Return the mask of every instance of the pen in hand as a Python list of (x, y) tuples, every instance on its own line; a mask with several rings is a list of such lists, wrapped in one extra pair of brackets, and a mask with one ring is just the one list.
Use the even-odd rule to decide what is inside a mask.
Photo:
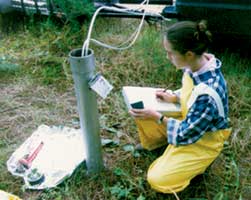
[[(164, 100), (163, 96), (157, 93), (156, 96), (157, 99)], [(159, 92), (165, 92), (169, 89), (168, 88), (164, 88), (166, 89), (159, 90)]]
[[(173, 101), (174, 97), (176, 100), (176, 97), (175, 93), (171, 90), (170, 90), (167, 88), (159, 90), (159, 94), (157, 91), (156, 96), (156, 98), (163, 101), (163, 100), (169, 102), (173, 102), (174, 100)], [(164, 93), (166, 94), (163, 94)]]
[(166, 92), (168, 89), (169, 88), (165, 88), (162, 92)]

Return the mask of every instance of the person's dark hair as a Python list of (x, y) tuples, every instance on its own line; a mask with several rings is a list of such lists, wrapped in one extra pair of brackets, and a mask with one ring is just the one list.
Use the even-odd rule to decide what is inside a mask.
[(186, 21), (178, 22), (174, 24), (169, 27), (168, 28), (165, 35), (166, 39), (170, 42), (174, 50), (178, 51), (179, 53), (184, 54), (188, 51), (191, 51), (198, 55), (202, 55), (208, 48), (212, 40), (212, 36), (210, 32), (210, 31), (207, 30), (207, 24), (205, 20), (203, 20), (198, 23), (190, 21)]

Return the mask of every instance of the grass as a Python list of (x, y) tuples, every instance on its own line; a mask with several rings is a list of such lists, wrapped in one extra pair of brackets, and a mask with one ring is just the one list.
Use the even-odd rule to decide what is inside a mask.
[[(144, 28), (137, 42), (131, 49), (118, 52), (91, 45), (95, 52), (97, 71), (101, 72), (114, 86), (113, 92), (104, 100), (98, 97), (98, 104), (101, 128), (101, 137), (119, 141), (119, 145), (103, 146), (103, 157), (106, 168), (101, 174), (87, 177), (84, 165), (76, 169), (72, 176), (55, 188), (49, 190), (39, 191), (23, 190), (23, 180), (13, 176), (7, 171), (6, 162), (15, 149), (41, 124), (77, 127), (76, 122), (78, 118), (74, 88), (68, 61), (67, 61), (70, 50), (81, 47), (86, 36), (87, 28), (85, 23), (78, 32), (73, 32), (70, 26), (56, 27), (47, 20), (36, 25), (28, 26), (24, 30), (6, 35), (2, 34), (0, 41), (0, 146), (0, 189), (13, 193), (26, 200), (72, 200), (95, 199), (163, 199), (171, 200), (176, 198), (172, 195), (161, 194), (152, 190), (146, 181), (146, 172), (148, 167), (165, 149), (160, 149), (155, 151), (138, 153), (132, 150), (126, 150), (125, 145), (137, 144), (138, 140), (136, 128), (132, 119), (127, 113), (121, 94), (121, 87), (125, 85), (158, 86), (162, 87), (167, 86), (175, 89), (180, 87), (181, 72), (175, 70), (173, 66), (166, 60), (166, 56), (162, 47), (159, 26), (145, 24)], [(228, 82), (231, 126), (233, 127), (233, 132), (222, 153), (204, 174), (195, 178), (188, 188), (178, 194), (180, 199), (199, 200), (225, 200), (240, 199), (247, 200), (251, 198), (251, 148), (250, 129), (251, 116), (250, 112), (251, 98), (251, 89), (250, 85), (251, 73), (250, 60), (239, 55), (228, 51), (222, 52), (216, 52), (216, 56), (223, 61), (222, 69)], [(128, 19), (115, 19), (99, 18), (95, 25), (94, 37), (106, 42), (114, 44), (120, 44), (138, 24), (138, 20)]]

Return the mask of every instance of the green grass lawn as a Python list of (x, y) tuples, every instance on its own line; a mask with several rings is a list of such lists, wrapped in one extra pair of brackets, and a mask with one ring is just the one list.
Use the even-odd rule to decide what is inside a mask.
[[(78, 118), (76, 101), (72, 79), (68, 61), (68, 55), (71, 50), (82, 46), (87, 32), (87, 25), (83, 25), (79, 31), (73, 32), (69, 26), (57, 27), (47, 21), (37, 25), (27, 26), (24, 30), (6, 35), (1, 33), (0, 42), (0, 189), (15, 194), (24, 199), (59, 200), (108, 199), (136, 199), (140, 200), (149, 199), (177, 199), (172, 195), (164, 195), (151, 190), (146, 180), (147, 167), (159, 156), (164, 149), (159, 149), (155, 151), (138, 153), (134, 151), (127, 151), (125, 145), (138, 143), (137, 131), (134, 122), (128, 114), (121, 95), (121, 88), (125, 85), (168, 87), (175, 89), (179, 88), (182, 74), (173, 67), (167, 60), (161, 41), (160, 29), (158, 25), (145, 25), (140, 37), (132, 48), (124, 51), (114, 51), (91, 45), (94, 50), (96, 59), (96, 69), (104, 75), (114, 87), (113, 92), (104, 100), (98, 97), (98, 105), (101, 128), (101, 137), (119, 141), (119, 145), (103, 146), (103, 158), (106, 168), (101, 174), (87, 177), (84, 165), (76, 169), (73, 175), (55, 188), (43, 191), (31, 191), (23, 189), (23, 179), (11, 175), (7, 170), (6, 162), (11, 155), (32, 133), (40, 124), (55, 125), (62, 125), (79, 128), (76, 122)], [(227, 51), (221, 52), (214, 52), (223, 62), (222, 70), (228, 83), (231, 126), (233, 130), (230, 139), (226, 142), (223, 152), (204, 174), (195, 178), (188, 188), (178, 194), (180, 199), (193, 200), (204, 200), (208, 199), (217, 200), (251, 199), (251, 116), (250, 112), (251, 104), (251, 72), (250, 59), (243, 58), (238, 54)], [(96, 22), (93, 34), (94, 37), (111, 44), (121, 44), (133, 31), (139, 22), (133, 19), (100, 19)]]

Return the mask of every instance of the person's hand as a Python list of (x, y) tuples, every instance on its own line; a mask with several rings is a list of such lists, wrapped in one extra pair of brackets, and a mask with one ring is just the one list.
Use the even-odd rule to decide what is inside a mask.
[(161, 113), (158, 112), (154, 110), (145, 108), (143, 109), (130, 109), (129, 112), (132, 116), (136, 118), (147, 119), (152, 119), (157, 121), (161, 116)]
[(157, 90), (156, 93), (156, 98), (163, 101), (172, 103), (176, 103), (178, 100), (177, 96), (170, 90), (165, 90), (167, 91), (163, 90)]

